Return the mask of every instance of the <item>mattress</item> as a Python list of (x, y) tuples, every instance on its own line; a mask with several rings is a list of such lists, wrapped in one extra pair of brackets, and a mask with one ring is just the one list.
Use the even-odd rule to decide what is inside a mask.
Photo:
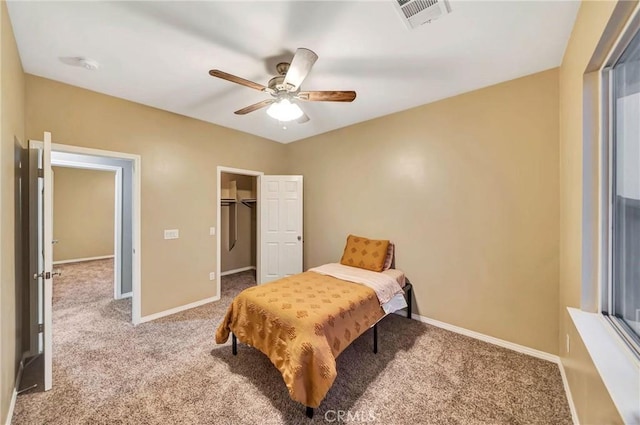
[(380, 272), (395, 279), (396, 281), (400, 286), (403, 289), (406, 284), (406, 277), (404, 272), (400, 270), (396, 269), (390, 269)]
[(221, 344), (227, 341), (230, 332), (234, 333), (239, 340), (256, 348), (266, 355), (280, 372), (292, 399), (312, 408), (318, 407), (333, 383), (337, 374), (335, 359), (346, 347), (385, 315), (375, 291), (368, 286), (313, 272), (309, 271), (246, 289), (235, 297), (216, 333), (216, 343)]
[(381, 272), (376, 272), (355, 267), (348, 266), (338, 263), (331, 263), (309, 269), (309, 271), (335, 277), (347, 281), (362, 284), (370, 287), (375, 291), (381, 306), (386, 314), (394, 312), (407, 307), (406, 300), (402, 289), (405, 285), (405, 276), (404, 272), (395, 269), (391, 269)]

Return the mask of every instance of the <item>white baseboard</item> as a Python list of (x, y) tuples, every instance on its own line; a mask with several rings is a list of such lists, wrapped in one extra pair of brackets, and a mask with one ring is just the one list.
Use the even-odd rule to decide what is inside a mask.
[(576, 408), (573, 400), (571, 392), (566, 375), (566, 373), (562, 362), (559, 358), (558, 364), (560, 371), (562, 379), (565, 392), (568, 402), (572, 418), (573, 425), (579, 425), (579, 421)]
[(171, 315), (190, 309), (194, 308), (216, 301), (220, 300), (220, 295), (218, 295), (213, 297), (207, 298), (191, 303), (170, 309), (149, 315), (141, 317), (139, 324), (151, 321), (167, 316)]
[(9, 407), (7, 414), (7, 416), (5, 419), (4, 424), (9, 425), (11, 424), (12, 419), (15, 407), (17, 396), (17, 391), (14, 389)]
[(103, 256), (91, 257), (74, 259), (55, 261), (53, 261), (53, 265), (72, 263), (82, 262), (87, 261), (98, 260), (105, 259), (114, 258), (114, 255), (106, 255), (108, 256)]
[[(412, 319), (416, 320), (447, 330), (470, 337), (528, 355), (545, 360), (559, 364), (560, 360), (558, 356), (546, 352), (521, 345), (497, 338), (474, 331), (429, 318), (415, 314), (412, 314)], [(406, 311), (400, 310), (394, 314), (404, 315), (406, 318)]]
[(242, 272), (250, 270), (256, 270), (256, 267), (254, 266), (248, 266), (246, 267), (241, 268), (225, 271), (220, 273), (220, 277), (225, 276)]

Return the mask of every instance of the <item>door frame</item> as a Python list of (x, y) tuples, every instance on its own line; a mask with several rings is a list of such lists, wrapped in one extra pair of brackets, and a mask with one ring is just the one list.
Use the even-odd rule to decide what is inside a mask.
[(261, 249), (260, 219), (261, 208), (259, 200), (260, 198), (260, 177), (264, 175), (264, 172), (223, 166), (217, 166), (216, 213), (216, 292), (216, 296), (219, 300), (221, 297), (221, 210), (221, 173), (229, 173), (257, 177), (256, 191), (256, 212), (257, 216), (256, 225), (256, 280), (259, 280), (261, 265), (260, 257)]
[[(123, 195), (122, 178), (122, 167), (117, 166), (88, 163), (81, 160), (75, 161), (55, 159), (52, 158), (51, 165), (57, 167), (80, 169), (115, 172), (114, 180), (115, 186), (114, 209), (115, 207), (114, 220), (114, 299), (120, 299), (132, 296), (132, 293), (123, 294), (121, 290), (122, 249), (121, 243), (122, 221), (122, 199)], [(55, 177), (53, 184), (55, 186)], [(54, 225), (55, 223), (55, 214), (54, 216)], [(54, 260), (54, 266), (56, 265)]]
[(135, 326), (141, 323), (141, 300), (142, 296), (141, 279), (141, 156), (136, 154), (81, 147), (56, 143), (52, 143), (51, 148), (52, 152), (57, 152), (88, 155), (109, 158), (120, 159), (132, 161), (132, 192), (133, 196), (132, 209), (132, 243), (133, 247), (132, 260), (132, 290), (131, 294), (132, 302), (132, 322)]

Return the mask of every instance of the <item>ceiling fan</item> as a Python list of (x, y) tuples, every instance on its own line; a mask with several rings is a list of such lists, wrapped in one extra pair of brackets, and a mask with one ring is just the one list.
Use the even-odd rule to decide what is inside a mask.
[(235, 111), (236, 115), (244, 115), (262, 108), (268, 106), (267, 114), (278, 121), (286, 122), (296, 120), (300, 123), (309, 122), (309, 118), (294, 101), (321, 101), (352, 102), (356, 97), (356, 91), (300, 91), (300, 87), (318, 58), (314, 52), (305, 48), (298, 48), (291, 63), (281, 62), (276, 67), (278, 74), (269, 81), (267, 86), (256, 83), (219, 70), (209, 70), (210, 75), (270, 94), (273, 97)]

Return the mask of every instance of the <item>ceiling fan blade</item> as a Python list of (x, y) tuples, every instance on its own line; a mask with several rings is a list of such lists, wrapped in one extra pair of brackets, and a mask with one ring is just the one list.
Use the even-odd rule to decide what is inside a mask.
[(210, 70), (209, 73), (211, 76), (219, 78), (242, 85), (260, 91), (264, 91), (268, 88), (260, 84), (242, 78), (219, 70)]
[(275, 100), (273, 99), (269, 99), (262, 101), (246, 107), (236, 111), (234, 113), (238, 115), (244, 115), (262, 108), (267, 106), (275, 102)]
[(347, 102), (352, 102), (356, 97), (356, 91), (309, 91), (307, 92), (300, 92), (297, 96), (299, 99), (309, 101), (324, 101)]
[(298, 48), (291, 63), (284, 80), (284, 86), (290, 91), (294, 91), (298, 90), (300, 86), (310, 71), (312, 67), (318, 58), (317, 54), (310, 50), (305, 48)]

